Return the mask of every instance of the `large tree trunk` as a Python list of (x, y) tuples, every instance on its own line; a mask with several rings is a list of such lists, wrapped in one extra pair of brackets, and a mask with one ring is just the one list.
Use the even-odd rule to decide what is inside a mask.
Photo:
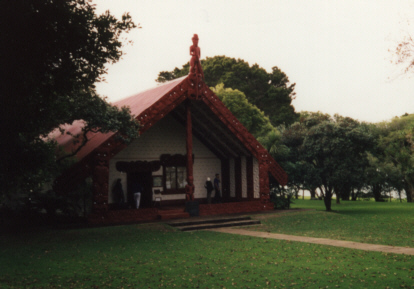
[(374, 197), (375, 201), (377, 202), (381, 201), (381, 185), (377, 184), (375, 184), (372, 186), (372, 190)]
[(325, 192), (324, 198), (324, 202), (326, 209), (326, 211), (331, 211), (331, 205), (332, 195), (332, 191), (331, 189), (327, 189)]
[(339, 189), (335, 189), (334, 191), (336, 196), (336, 204), (340, 204), (341, 195), (341, 191)]
[(401, 190), (398, 190), (398, 194), (400, 202), (401, 203), (402, 203), (401, 194)]
[(318, 197), (316, 193), (316, 188), (312, 188), (308, 191), (310, 191), (311, 199), (314, 199)]
[(340, 193), (341, 197), (341, 199), (345, 201), (349, 201), (351, 194), (352, 189), (351, 187), (347, 185), (348, 186), (343, 187)]
[(324, 199), (324, 203), (326, 208), (326, 211), (331, 211), (331, 203), (332, 195), (325, 195)]
[(353, 188), (351, 194), (352, 195), (351, 199), (352, 201), (356, 201), (359, 195), (360, 196), (361, 194), (361, 189), (363, 188), (356, 188), (358, 189)]
[(405, 180), (405, 189), (407, 198), (407, 202), (413, 202), (414, 196), (414, 188), (413, 184), (409, 181)]

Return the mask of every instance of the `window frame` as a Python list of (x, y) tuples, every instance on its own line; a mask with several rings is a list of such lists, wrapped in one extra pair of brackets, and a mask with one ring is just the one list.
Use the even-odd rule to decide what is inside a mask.
[[(163, 166), (163, 177), (164, 175), (163, 181), (164, 191), (163, 189), (163, 194), (185, 194), (185, 184), (187, 184), (186, 179), (186, 167), (184, 166), (175, 166), (171, 165), (173, 166)], [(167, 170), (168, 172), (168, 168), (173, 168), (174, 172), (175, 182), (175, 188), (172, 187), (168, 188), (167, 187), (168, 175)], [(180, 182), (179, 181), (179, 177), (182, 177), (184, 186), (183, 188), (178, 187)], [(181, 173), (178, 172), (179, 168), (183, 169)]]
[[(185, 184), (187, 184), (187, 156), (179, 154), (172, 155), (168, 154), (164, 154), (160, 156), (160, 161), (163, 168), (163, 190), (162, 194), (185, 194)], [(171, 188), (167, 189), (167, 168), (175, 166), (175, 180), (177, 185), (179, 180), (178, 177), (178, 168), (185, 168), (183, 171), (183, 178), (184, 188)], [(194, 161), (194, 154), (193, 156), (193, 163)]]

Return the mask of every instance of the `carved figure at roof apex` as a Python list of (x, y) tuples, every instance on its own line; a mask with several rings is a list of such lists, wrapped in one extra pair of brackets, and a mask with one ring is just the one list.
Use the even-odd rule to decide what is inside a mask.
[(193, 38), (192, 39), (193, 44), (190, 48), (190, 53), (191, 57), (190, 64), (190, 74), (194, 75), (195, 76), (200, 75), (204, 80), (204, 76), (200, 61), (201, 53), (200, 47), (198, 47), (198, 43), (199, 39), (197, 34), (194, 34)]

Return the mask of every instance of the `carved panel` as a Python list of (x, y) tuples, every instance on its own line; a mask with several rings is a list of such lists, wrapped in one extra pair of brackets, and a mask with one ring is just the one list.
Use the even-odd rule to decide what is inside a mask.
[(202, 87), (203, 81), (202, 83), (201, 75), (198, 75), (190, 74), (188, 78), (187, 77), (188, 89), (188, 95), (189, 99), (196, 100), (200, 100), (203, 94), (202, 91)]
[(106, 149), (99, 149), (101, 150), (96, 150), (95, 155), (95, 164), (92, 173), (92, 179), (93, 183), (92, 187), (93, 197), (93, 213), (101, 212), (107, 210), (108, 200), (108, 192), (109, 172), (109, 168), (110, 150)]
[[(164, 154), (160, 156), (160, 161), (161, 165), (166, 166), (182, 166), (186, 167), (187, 161), (187, 156), (185, 155), (178, 154), (172, 155), (168, 154)], [(192, 156), (193, 164), (194, 162), (194, 153)]]
[(154, 172), (159, 170), (161, 166), (161, 162), (159, 161), (150, 161), (152, 162), (144, 161), (132, 161), (130, 162), (120, 161), (116, 163), (116, 169), (120, 172), (130, 173), (145, 172), (150, 172), (148, 171)]

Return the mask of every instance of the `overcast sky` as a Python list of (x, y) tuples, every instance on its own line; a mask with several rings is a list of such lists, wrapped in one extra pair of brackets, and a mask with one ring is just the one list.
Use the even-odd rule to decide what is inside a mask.
[(126, 97), (157, 85), (155, 80), (160, 71), (170, 71), (190, 61), (189, 50), (193, 34), (198, 33), (202, 59), (219, 55), (243, 59), (251, 65), (256, 63), (270, 72), (273, 66), (277, 66), (287, 74), (291, 83), (296, 83), (296, 98), (293, 102), (296, 111), (320, 111), (332, 115), (336, 113), (363, 121), (378, 122), (406, 113), (414, 113), (414, 75), (401, 75), (402, 68), (391, 64), (392, 54), (388, 50), (393, 48), (403, 35), (412, 29), (407, 21), (414, 21), (414, 1), (402, 0), (311, 0), (289, 0), (185, 1), (94, 0), (99, 14), (108, 10), (119, 19), (124, 12), (129, 12), (136, 23), (143, 27), (124, 35), (135, 43), (124, 48), (126, 55), (116, 64), (110, 65), (106, 82), (97, 84), (97, 91), (111, 101)]

